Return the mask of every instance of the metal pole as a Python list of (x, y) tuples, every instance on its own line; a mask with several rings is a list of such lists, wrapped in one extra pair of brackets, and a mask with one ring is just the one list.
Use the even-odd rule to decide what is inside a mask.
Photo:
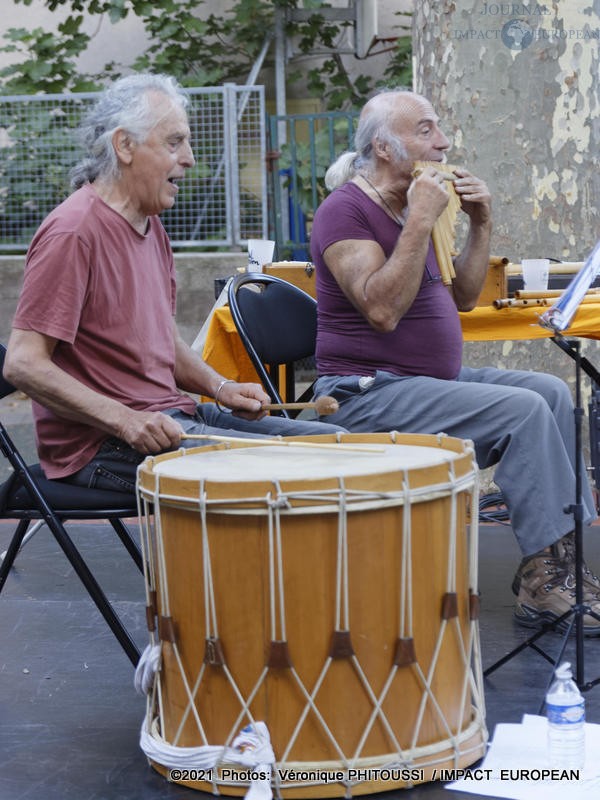
[[(275, 85), (277, 125), (277, 150), (281, 149), (287, 142), (287, 124), (285, 117), (287, 112), (286, 101), (286, 47), (285, 24), (285, 10), (278, 6), (275, 10)], [(278, 181), (281, 201), (281, 210), (288, 208), (288, 192), (284, 185), (284, 177), (274, 174), (274, 181)], [(281, 213), (281, 241), (288, 241), (290, 237), (289, 230), (289, 219), (287, 213)]]

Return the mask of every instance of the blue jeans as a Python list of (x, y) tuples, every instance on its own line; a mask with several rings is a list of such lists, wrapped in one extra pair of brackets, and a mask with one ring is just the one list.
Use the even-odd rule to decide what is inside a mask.
[[(213, 402), (196, 405), (195, 415), (189, 415), (177, 409), (171, 409), (163, 412), (179, 422), (185, 432), (196, 435), (201, 434), (253, 438), (334, 433), (346, 430), (339, 426), (312, 420), (289, 419), (284, 417), (266, 416), (259, 420), (247, 420), (219, 410)], [(62, 480), (67, 483), (85, 487), (131, 493), (135, 491), (137, 467), (147, 457), (116, 437), (111, 437), (105, 440), (92, 460), (82, 469)], [(203, 441), (183, 439), (179, 446), (184, 448), (201, 446)], [(213, 444), (210, 439), (206, 439), (205, 445)]]
[(104, 490), (119, 491), (132, 494), (135, 490), (137, 467), (146, 457), (131, 447), (125, 442), (115, 437), (111, 437), (103, 442), (97, 453), (88, 464), (77, 472), (61, 480), (62, 482), (84, 487)]

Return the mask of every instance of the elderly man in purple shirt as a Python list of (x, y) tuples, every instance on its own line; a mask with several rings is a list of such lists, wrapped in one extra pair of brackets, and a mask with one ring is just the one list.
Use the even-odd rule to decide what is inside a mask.
[[(575, 451), (572, 397), (566, 383), (552, 375), (492, 368), (473, 369), (462, 366), (462, 335), (457, 311), (469, 311), (475, 306), (487, 272), (492, 224), (490, 194), (484, 182), (464, 169), (454, 169), (454, 187), (469, 224), (465, 246), (454, 262), (456, 276), (449, 288), (443, 284), (431, 239), (432, 229), (450, 199), (443, 170), (429, 165), (414, 179), (414, 161), (443, 162), (449, 143), (428, 100), (405, 90), (378, 94), (364, 106), (355, 137), (356, 152), (342, 154), (325, 177), (332, 191), (316, 212), (311, 234), (312, 258), (315, 264), (318, 307), (317, 394), (333, 395), (340, 403), (340, 411), (328, 419), (353, 431), (398, 431), (449, 435), (473, 440), (480, 468), (496, 465), (495, 481), (503, 492), (523, 558), (512, 585), (518, 595), (514, 615), (520, 624), (534, 628), (565, 613), (575, 602), (573, 520), (564, 510), (575, 498)], [(596, 613), (600, 613), (600, 580), (585, 567), (584, 602)], [(588, 482), (584, 486), (584, 518), (589, 523), (596, 513)], [(583, 626), (587, 634), (600, 635), (600, 621), (586, 614)]]

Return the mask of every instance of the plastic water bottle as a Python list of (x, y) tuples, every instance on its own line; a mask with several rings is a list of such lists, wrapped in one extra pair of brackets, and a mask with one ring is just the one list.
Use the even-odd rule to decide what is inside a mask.
[(546, 698), (548, 725), (548, 754), (551, 768), (574, 769), (583, 769), (585, 756), (585, 708), (584, 699), (572, 678), (571, 665), (565, 661), (555, 670), (555, 679), (548, 692)]

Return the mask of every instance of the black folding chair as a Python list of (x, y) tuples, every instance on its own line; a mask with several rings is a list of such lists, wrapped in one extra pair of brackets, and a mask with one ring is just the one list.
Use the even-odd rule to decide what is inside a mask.
[[(50, 530), (123, 649), (133, 664), (138, 664), (140, 652), (84, 560), (65, 528), (65, 521), (107, 520), (110, 524), (141, 572), (143, 572), (142, 556), (123, 519), (137, 517), (138, 513), (135, 494), (82, 488), (46, 478), (39, 464), (28, 466), (0, 420), (0, 447), (2, 454), (12, 466), (13, 473), (0, 487), (0, 520), (17, 520), (17, 526), (0, 565), (0, 593), (33, 521), (43, 521)], [(16, 389), (1, 376), (7, 348), (0, 344), (0, 400), (12, 393)]]
[[(274, 276), (262, 273), (244, 273), (235, 277), (228, 287), (228, 301), (232, 317), (242, 342), (259, 376), (264, 388), (274, 403), (282, 403), (279, 378), (279, 366), (285, 366), (285, 394), (287, 401), (304, 401), (312, 397), (312, 385), (296, 398), (295, 362), (313, 357), (315, 352), (317, 321), (317, 302), (309, 295), (292, 284)], [(283, 416), (294, 416), (287, 411), (282, 410)]]

